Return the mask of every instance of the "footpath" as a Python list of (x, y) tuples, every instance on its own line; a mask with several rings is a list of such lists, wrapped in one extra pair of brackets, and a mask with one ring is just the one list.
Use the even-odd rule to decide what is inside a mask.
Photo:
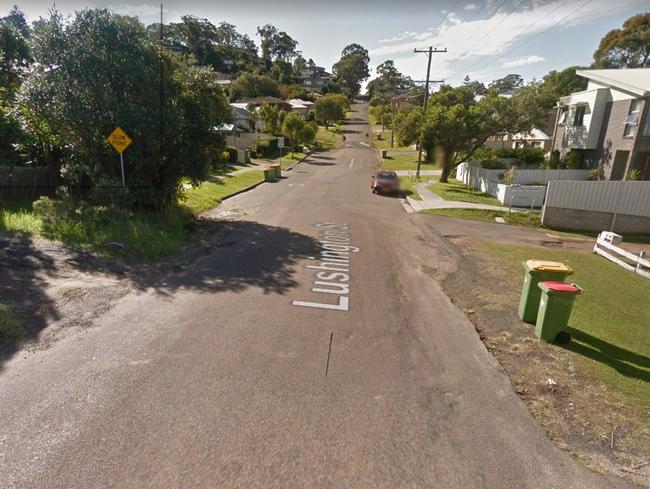
[(442, 198), (426, 187), (432, 182), (422, 182), (414, 186), (415, 191), (418, 193), (422, 200), (418, 201), (408, 197), (406, 199), (408, 203), (415, 212), (419, 212), (426, 209), (477, 209), (503, 211), (507, 211), (508, 207), (458, 201), (450, 201)]

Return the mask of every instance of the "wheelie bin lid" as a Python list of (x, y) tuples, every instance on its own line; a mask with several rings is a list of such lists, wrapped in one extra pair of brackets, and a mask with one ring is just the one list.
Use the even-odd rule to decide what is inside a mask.
[(543, 290), (551, 293), (574, 294), (581, 294), (584, 290), (577, 285), (572, 283), (561, 282), (557, 281), (545, 281), (539, 283), (538, 286)]
[(562, 273), (569, 274), (573, 273), (573, 269), (567, 265), (561, 262), (550, 261), (530, 259), (526, 263), (526, 267), (530, 270), (542, 271), (547, 272), (557, 272)]

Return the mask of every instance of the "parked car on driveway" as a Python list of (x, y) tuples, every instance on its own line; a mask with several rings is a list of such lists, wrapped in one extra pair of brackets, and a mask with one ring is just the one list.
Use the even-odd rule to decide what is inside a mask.
[(390, 171), (378, 170), (371, 178), (371, 189), (373, 193), (393, 195), (397, 195), (400, 191), (399, 186), (399, 179), (396, 173)]

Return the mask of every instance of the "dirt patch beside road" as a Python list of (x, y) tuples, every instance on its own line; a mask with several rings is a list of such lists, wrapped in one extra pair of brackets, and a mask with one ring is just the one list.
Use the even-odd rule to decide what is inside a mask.
[[(648, 413), (629, 402), (629, 397), (620, 396), (594, 372), (589, 359), (571, 350), (541, 342), (534, 336), (534, 327), (520, 321), (517, 312), (523, 269), (518, 273), (504, 265), (505, 259), (477, 237), (468, 237), (466, 232), (464, 236), (448, 236), (449, 240), (457, 246), (463, 257), (456, 272), (448, 276), (443, 283), (446, 293), (468, 315), (486, 346), (497, 358), (511, 379), (515, 390), (550, 436), (560, 447), (571, 453), (596, 471), (616, 473), (646, 487), (650, 487), (650, 434), (647, 423)], [(590, 249), (577, 243), (570, 246), (573, 252), (588, 253)], [(539, 256), (544, 258), (545, 243), (539, 243)], [(634, 382), (644, 382), (644, 373)], [(559, 242), (555, 247), (564, 246)]]

